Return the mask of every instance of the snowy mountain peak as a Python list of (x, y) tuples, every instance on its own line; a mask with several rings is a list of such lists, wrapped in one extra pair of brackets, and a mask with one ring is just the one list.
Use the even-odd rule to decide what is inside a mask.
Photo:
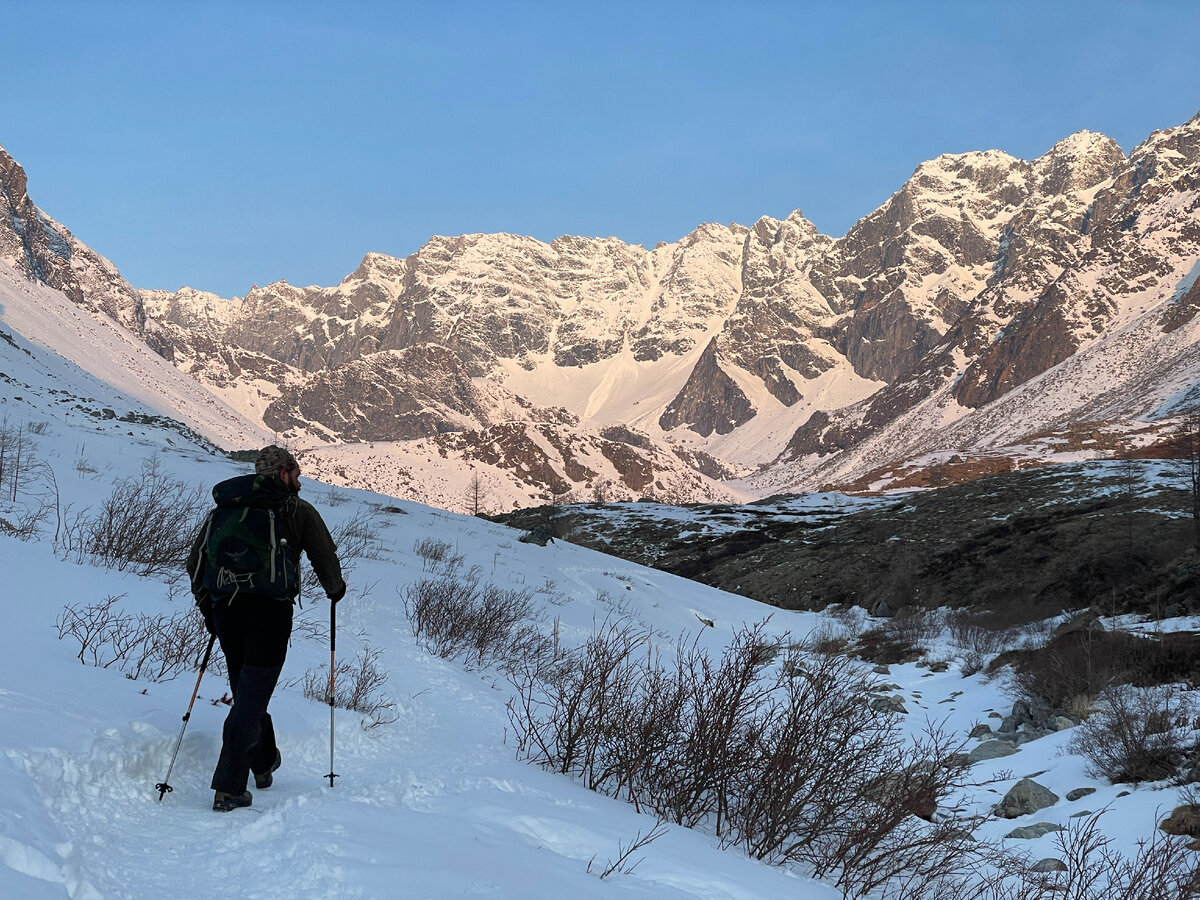
[[(1154, 134), (1126, 157), (1113, 140), (1095, 132), (1077, 131), (1031, 162), (995, 149), (943, 155), (920, 165), (896, 193), (837, 240), (820, 233), (798, 208), (782, 220), (765, 215), (749, 226), (709, 223), (651, 250), (610, 237), (561, 236), (550, 242), (508, 233), (435, 236), (406, 259), (372, 251), (335, 287), (302, 287), (279, 281), (230, 300), (195, 290), (134, 293), (114, 269), (23, 198), (24, 174), (12, 160), (0, 167), (0, 254), (23, 273), (112, 318), (230, 405), (300, 447), (316, 448), (350, 484), (357, 475), (331, 461), (342, 442), (392, 443), (392, 458), (435, 469), (434, 459), (481, 462), (512, 504), (544, 499), (562, 487), (587, 494), (612, 471), (576, 459), (602, 450), (639, 456), (618, 467), (618, 490), (700, 500), (719, 489), (685, 475), (762, 471), (731, 488), (752, 493), (858, 479), (895, 461), (951, 450), (1026, 454), (1031, 435), (1052, 432), (1073, 414), (1108, 420), (1125, 430), (1163, 406), (1165, 385), (1191, 384), (1190, 320), (1181, 306), (1168, 316), (1156, 306), (1185, 295), (1200, 246), (1196, 188), (1200, 154), (1200, 118)], [(1154, 387), (1123, 357), (1128, 330), (1144, 326), (1134, 358), (1149, 360), (1143, 344), (1163, 348)], [(1065, 393), (1043, 403), (1014, 406), (1003, 398), (1050, 383), (1051, 372)], [(602, 431), (621, 426), (637, 438), (615, 452)], [(409, 478), (404, 490), (425, 491), (420, 478)]]

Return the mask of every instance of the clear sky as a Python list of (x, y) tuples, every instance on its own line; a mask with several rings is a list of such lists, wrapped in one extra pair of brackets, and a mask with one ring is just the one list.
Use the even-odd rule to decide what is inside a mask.
[(801, 209), (823, 233), (838, 236), (890, 197), (922, 161), (949, 152), (996, 148), (1031, 159), (1080, 128), (1109, 134), (1128, 152), (1154, 130), (1179, 125), (1200, 111), (1200, 3), (1190, 0), (987, 2), (771, 2), (767, 0), (591, 2), (385, 2), (57, 1), (6, 4), (0, 36), (0, 143), (26, 168), (33, 201), (112, 261), (136, 287), (174, 289), (184, 284), (230, 296), (282, 278), (294, 284), (336, 284), (371, 250), (406, 257), (433, 234), (504, 231), (550, 240), (561, 234), (609, 236), (648, 246), (678, 239), (704, 221), (744, 223)]

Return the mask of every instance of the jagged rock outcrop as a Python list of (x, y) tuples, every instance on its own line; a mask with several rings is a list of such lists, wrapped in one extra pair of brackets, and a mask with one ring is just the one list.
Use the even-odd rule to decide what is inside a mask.
[(24, 169), (0, 146), (0, 260), (29, 277), (62, 292), (75, 302), (100, 312), (133, 329), (138, 327), (142, 315), (140, 299), (111, 263), (80, 242), (66, 229), (36, 207), (27, 192), (27, 177)]
[(728, 434), (755, 415), (755, 409), (737, 384), (720, 366), (717, 351), (717, 339), (713, 337), (699, 359), (684, 387), (659, 418), (659, 426), (666, 432), (685, 424), (699, 435), (706, 437), (713, 433)]
[(301, 428), (320, 429), (349, 441), (402, 440), (432, 436), (487, 424), (491, 410), (456, 355), (444, 347), (426, 344), (400, 351), (381, 351), (336, 368), (326, 369), (300, 386), (286, 388), (266, 409), (262, 418), (267, 426), (283, 434)]
[[(1098, 411), (1098, 399), (1104, 397), (1103, 415), (1146, 415), (1153, 407), (1148, 380), (1138, 377), (1137, 404), (1120, 402), (1108, 383), (1131, 376), (1130, 355), (1142, 356), (1148, 338), (1134, 335), (1153, 327), (1161, 334), (1191, 323), (1189, 272), (1200, 254), (1196, 142), (1200, 118), (1153, 137), (1126, 158), (1109, 138), (1084, 132), (1062, 141), (1034, 163), (1012, 162), (1002, 182), (994, 153), (988, 176), (967, 192), (960, 164), (937, 166), (963, 186), (964, 212), (993, 224), (975, 229), (978, 239), (958, 240), (967, 232), (916, 226), (913, 209), (936, 206), (928, 195), (902, 190), (876, 217), (903, 231), (908, 223), (942, 247), (949, 232), (963, 261), (982, 266), (970, 276), (981, 286), (963, 308), (939, 305), (931, 287), (926, 322), (935, 322), (944, 311), (963, 310), (936, 344), (870, 398), (839, 410), (818, 411), (794, 433), (784, 455), (815, 480), (843, 479), (851, 470), (865, 476), (872, 467), (942, 449), (957, 452), (979, 439), (981, 447), (995, 446), (998, 427), (1012, 445)], [(941, 264), (925, 269), (909, 265), (919, 241), (899, 251), (869, 216), (859, 227), (876, 229), (872, 239), (857, 234), (848, 247), (877, 248), (877, 262), (885, 271), (894, 261), (909, 279), (917, 271), (936, 278)], [(1046, 373), (1062, 371), (1064, 398), (1034, 426), (1030, 413), (1039, 403), (997, 403)], [(1170, 380), (1170, 366), (1186, 368), (1191, 337), (1182, 335), (1167, 360), (1155, 360), (1156, 378)], [(855, 313), (848, 334), (869, 335)], [(880, 308), (885, 302), (867, 292), (858, 303)], [(995, 189), (992, 201), (980, 206), (979, 187)], [(913, 179), (928, 188), (932, 183), (927, 167)], [(847, 347), (847, 354), (860, 368), (870, 362)], [(906, 334), (900, 316), (890, 334)], [(1134, 340), (1143, 350), (1120, 346)], [(938, 259), (926, 246), (925, 258)], [(921, 336), (908, 334), (915, 347)], [(935, 196), (947, 197), (944, 185)]]

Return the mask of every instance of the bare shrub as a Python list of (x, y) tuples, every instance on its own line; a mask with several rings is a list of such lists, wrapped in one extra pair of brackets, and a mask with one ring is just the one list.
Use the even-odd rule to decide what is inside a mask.
[(422, 571), (428, 572), (435, 568), (447, 558), (452, 546), (447, 542), (438, 538), (426, 537), (414, 543), (414, 553), (422, 559)]
[(1188, 849), (1186, 839), (1169, 836), (1157, 831), (1147, 840), (1139, 843), (1136, 853), (1128, 857), (1114, 849), (1111, 841), (1100, 832), (1098, 822), (1101, 812), (1089, 817), (1076, 820), (1054, 836), (1055, 856), (1065, 864), (1065, 871), (1035, 874), (1026, 865), (1023, 872), (1002, 871), (980, 883), (976, 896), (982, 900), (1197, 900), (1200, 896), (1200, 871), (1195, 852)]
[(940, 635), (943, 626), (942, 619), (938, 611), (916, 606), (906, 606), (897, 611), (886, 623), (886, 630), (899, 640), (924, 649)]
[(176, 479), (164, 470), (158, 456), (144, 461), (140, 475), (117, 481), (97, 512), (87, 510), (77, 514), (64, 528), (60, 548), (64, 555), (120, 571), (130, 571), (142, 576), (179, 573), (208, 506), (201, 487)]
[(393, 723), (398, 717), (394, 701), (382, 692), (389, 675), (378, 666), (379, 651), (366, 646), (353, 659), (336, 663), (332, 686), (329, 665), (324, 665), (307, 671), (303, 677), (302, 690), (305, 697), (329, 705), (331, 685), (333, 692), (333, 706), (363, 714), (368, 727)]
[(71, 604), (64, 607), (56, 621), (59, 639), (73, 639), (79, 646), (77, 657), (83, 664), (104, 668), (115, 667), (132, 680), (144, 677), (153, 682), (167, 681), (197, 667), (209, 639), (201, 617), (195, 607), (170, 615), (131, 614), (121, 609), (120, 602), (125, 595), (109, 595), (104, 600), (89, 604)]
[(976, 650), (963, 650), (960, 656), (959, 671), (965, 677), (969, 677), (983, 671), (986, 665), (988, 660), (986, 655)]
[(1149, 686), (1191, 681), (1196, 678), (1200, 664), (1200, 636), (1185, 633), (1146, 635), (1082, 628), (1058, 634), (1042, 647), (1003, 654), (994, 662), (1010, 662), (1014, 667), (1012, 693), (1019, 698), (1039, 700), (1054, 708), (1063, 708), (1072, 698), (1082, 695), (1094, 698), (1111, 685), (1126, 684)]
[(881, 664), (888, 665), (914, 661), (921, 658), (925, 652), (923, 647), (907, 638), (901, 631), (894, 630), (885, 623), (860, 633), (854, 649), (862, 659)]
[[(364, 506), (350, 518), (335, 525), (330, 531), (336, 547), (344, 576), (354, 570), (354, 563), (359, 559), (382, 560), (386, 558), (386, 552), (380, 537), (382, 525), (382, 514)], [(302, 581), (302, 590), (312, 592), (321, 585), (310, 565), (305, 572)]]
[(992, 659), (1019, 639), (1019, 629), (1011, 626), (996, 630), (988, 625), (989, 618), (977, 611), (970, 609), (958, 609), (950, 612), (945, 619), (949, 638), (957, 648), (960, 661), (960, 672), (966, 677), (982, 671)]
[(55, 512), (56, 505), (45, 497), (37, 497), (33, 503), (13, 505), (11, 509), (5, 510), (5, 516), (0, 516), (0, 533), (26, 541), (38, 538)]
[(345, 492), (337, 489), (336, 487), (330, 486), (321, 496), (321, 502), (330, 507), (338, 507), (348, 502), (350, 498)]
[(1155, 781), (1171, 776), (1177, 771), (1189, 750), (1191, 717), (1195, 714), (1195, 705), (1186, 694), (1172, 686), (1141, 689), (1119, 684), (1101, 694), (1102, 702), (1089, 718), (1076, 729), (1068, 746), (1069, 750), (1088, 759), (1088, 773), (1094, 777), (1104, 777), (1115, 783)]
[[(582, 648), (564, 653), (547, 664), (540, 660), (511, 675), (518, 692), (509, 705), (510, 718), (516, 727), (518, 752), (546, 768), (582, 779), (591, 789), (615, 795), (624, 786), (639, 809), (656, 805), (647, 802), (634, 783), (642, 763), (655, 762), (651, 748), (661, 754), (667, 747), (658, 739), (662, 731), (671, 730), (679, 707), (678, 692), (663, 691), (662, 669), (652, 655), (641, 661), (651, 636), (649, 630), (632, 622), (607, 619)], [(654, 691), (653, 702), (638, 704), (640, 684)]]
[(883, 664), (893, 664), (919, 659), (925, 654), (932, 642), (942, 632), (942, 618), (938, 612), (917, 606), (905, 606), (894, 615), (872, 628), (865, 630), (858, 636), (857, 652), (864, 659)]
[(471, 669), (480, 669), (497, 662), (502, 668), (525, 657), (539, 658), (547, 643), (532, 625), (521, 624), (534, 613), (533, 591), (529, 589), (503, 589), (490, 582), (483, 582), (477, 568), (465, 575), (445, 574), (437, 578), (423, 579), (407, 586), (403, 594), (404, 606), (415, 637), (430, 652), (443, 658), (458, 660)]
[[(629, 875), (635, 871), (642, 859), (632, 859), (632, 854), (647, 846), (666, 834), (668, 830), (663, 823), (659, 822), (650, 831), (643, 833), (640, 829), (627, 845), (618, 841), (618, 854), (616, 858), (608, 861), (604, 868), (597, 872), (598, 877), (602, 880), (615, 873)], [(595, 861), (595, 855), (589, 861), (586, 871), (592, 874), (592, 867)]]
[(1010, 626), (997, 630), (988, 626), (989, 619), (974, 610), (962, 609), (953, 611), (947, 616), (946, 623), (950, 639), (958, 648), (961, 660), (960, 670), (965, 677), (983, 670), (987, 663), (1017, 639), (1017, 630)]
[(839, 654), (848, 652), (855, 636), (843, 627), (838, 627), (831, 623), (824, 623), (809, 632), (804, 638), (801, 643), (804, 649), (814, 653), (831, 654)]
[[(872, 710), (865, 700), (875, 683), (854, 660), (840, 655), (793, 656), (774, 667), (779, 641), (765, 639), (763, 623), (740, 630), (718, 661), (692, 643), (680, 641), (673, 666), (664, 665), (648, 630), (627, 620), (608, 620), (579, 648), (513, 678), (516, 694), (508, 706), (520, 755), (547, 768), (579, 778), (593, 790), (624, 798), (666, 822), (712, 829), (724, 846), (739, 846), (753, 857), (776, 864), (798, 863), (836, 882), (847, 896), (940, 896), (915, 892), (910, 875), (918, 872), (920, 884), (950, 884), (976, 848), (965, 821), (932, 822), (940, 796), (965, 784), (963, 746), (933, 727), (922, 741), (910, 742), (895, 717)], [(909, 885), (902, 894), (892, 890), (899, 882)]]
[(757, 739), (733, 793), (737, 799), (724, 843), (743, 847), (750, 856), (775, 864), (802, 863), (819, 877), (832, 879), (847, 896), (936, 896), (931, 887), (950, 880), (978, 850), (968, 834), (975, 821), (949, 819), (934, 821), (940, 797), (967, 782), (962, 743), (932, 726), (920, 740), (909, 742), (894, 716), (874, 712), (863, 700), (873, 683), (846, 657), (823, 657), (799, 668), (799, 676), (775, 682)]
[(38, 455), (38, 446), (30, 435), (43, 435), (48, 422), (23, 423), (11, 427), (5, 414), (0, 420), (0, 533), (23, 540), (31, 540), (39, 537), (48, 521), (59, 514), (61, 502), (56, 479), (52, 467)]

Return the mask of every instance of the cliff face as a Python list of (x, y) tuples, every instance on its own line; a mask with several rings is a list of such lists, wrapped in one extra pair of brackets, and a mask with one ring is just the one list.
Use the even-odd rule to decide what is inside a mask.
[(110, 262), (80, 242), (68, 230), (51, 219), (34, 205), (27, 192), (26, 171), (0, 146), (0, 260), (28, 277), (58, 290), (77, 303), (103, 313), (130, 328), (138, 329), (143, 314), (139, 297)]

